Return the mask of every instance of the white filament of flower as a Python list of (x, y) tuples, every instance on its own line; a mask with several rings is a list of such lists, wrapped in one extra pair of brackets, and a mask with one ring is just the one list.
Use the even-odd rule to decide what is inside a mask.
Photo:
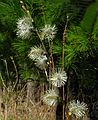
[(42, 70), (44, 70), (45, 69), (47, 65), (47, 61), (48, 59), (46, 55), (45, 54), (46, 52), (40, 47), (35, 47), (37, 46), (33, 47), (32, 46), (30, 53), (29, 52), (28, 57), (34, 61), (35, 61), (35, 65)]
[(48, 90), (44, 96), (42, 98), (43, 102), (48, 105), (50, 106), (54, 106), (57, 105), (58, 101), (58, 98), (59, 96), (57, 92), (53, 90)]
[(68, 108), (71, 114), (73, 114), (78, 118), (80, 118), (84, 116), (88, 108), (87, 109), (87, 104), (86, 104), (83, 102), (79, 103), (81, 102), (77, 100), (77, 101), (74, 100), (70, 102), (69, 101)]
[(34, 27), (33, 28), (32, 22), (33, 22), (32, 18), (28, 17), (24, 17), (19, 19), (18, 18), (17, 25), (17, 31), (16, 35), (21, 38), (24, 39), (29, 38), (31, 36), (32, 32), (31, 32)]
[(43, 55), (44, 51), (41, 47), (40, 47), (34, 46), (36, 47), (32, 47), (29, 54), (28, 55), (29, 58), (33, 60), (35, 60), (41, 56)]
[(46, 68), (47, 64), (47, 60), (48, 60), (46, 56), (47, 55), (41, 55), (43, 56), (39, 56), (35, 61), (35, 65), (42, 70), (44, 70)]
[(67, 73), (66, 72), (61, 70), (60, 68), (58, 72), (57, 71), (52, 74), (49, 78), (49, 80), (52, 84), (53, 85), (57, 87), (60, 87), (64, 85), (65, 83), (66, 81), (67, 83)]
[(54, 25), (52, 26), (48, 24), (46, 24), (44, 28), (41, 29), (41, 31), (40, 35), (42, 40), (43, 40), (47, 39), (48, 41), (53, 40), (55, 36), (57, 31), (56, 30), (56, 26)]

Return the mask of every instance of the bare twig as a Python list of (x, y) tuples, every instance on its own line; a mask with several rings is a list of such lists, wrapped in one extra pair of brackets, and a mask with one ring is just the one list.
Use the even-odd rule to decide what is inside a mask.
[(19, 80), (18, 72), (17, 67), (14, 60), (12, 56), (10, 56), (11, 59), (15, 69), (16, 75), (16, 81), (14, 85), (13, 90), (14, 90)]
[(46, 51), (46, 50), (45, 46), (43, 42), (37, 29), (36, 28), (36, 32), (39, 38), (41, 43), (44, 50)]
[(9, 75), (7, 62), (6, 60), (3, 60), (5, 64), (6, 68), (6, 72), (9, 79)]
[(53, 41), (49, 41), (50, 54), (50, 68), (51, 72), (54, 72), (54, 65), (53, 54), (53, 50), (52, 52), (53, 46)]
[[(53, 49), (52, 51), (53, 47), (53, 41), (49, 41), (49, 45), (50, 51), (49, 50), (50, 54), (49, 65), (49, 76), (51, 76), (51, 73), (55, 72), (54, 71), (54, 66), (53, 53)], [(50, 88), (52, 88), (53, 87), (51, 83)]]
[[(67, 19), (66, 23), (63, 34), (62, 49), (62, 71), (64, 71), (64, 53), (65, 55), (64, 50), (65, 52), (64, 48), (66, 39), (66, 34), (68, 23), (68, 16)], [(63, 104), (63, 116), (62, 114), (63, 120), (65, 120), (65, 104)], [(62, 89), (63, 93), (63, 101), (65, 101), (65, 89), (63, 84), (63, 91)]]
[(7, 89), (6, 84), (5, 84), (1, 74), (1, 71), (0, 73), (0, 77), (3, 85), (5, 89), (6, 87), (6, 91)]

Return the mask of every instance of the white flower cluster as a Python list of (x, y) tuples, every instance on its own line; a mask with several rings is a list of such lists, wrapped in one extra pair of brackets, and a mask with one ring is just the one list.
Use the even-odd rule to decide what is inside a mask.
[(40, 35), (42, 40), (47, 39), (49, 41), (54, 39), (56, 33), (56, 29), (55, 25), (53, 26), (46, 24), (44, 28), (41, 29), (41, 34)]
[(20, 37), (23, 39), (29, 38), (31, 36), (32, 32), (31, 32), (33, 28), (32, 22), (33, 22), (32, 18), (28, 17), (25, 17), (18, 19), (17, 24), (17, 31), (16, 36), (17, 34), (19, 38)]
[(67, 83), (67, 76), (66, 72), (61, 70), (60, 68), (58, 72), (57, 69), (49, 78), (49, 80), (52, 84), (53, 85), (57, 87), (60, 87), (64, 85), (65, 83), (66, 81)]
[[(63, 70), (61, 68), (57, 69), (56, 69), (54, 73), (49, 77), (49, 82), (53, 83), (51, 84), (57, 87), (62, 87), (60, 86), (64, 85), (67, 80), (67, 75), (65, 71), (61, 71)], [(53, 106), (57, 105), (59, 96), (58, 91), (50, 90), (49, 89), (43, 97), (43, 102), (44, 102), (49, 105), (52, 106)], [(58, 90), (57, 88), (56, 90)]]
[(84, 116), (86, 111), (87, 111), (88, 107), (87, 109), (87, 104), (86, 104), (83, 102), (79, 103), (81, 102), (77, 100), (77, 101), (74, 100), (70, 102), (69, 101), (68, 108), (71, 114), (73, 114), (78, 118), (80, 118)]
[(42, 70), (46, 68), (46, 66), (47, 60), (48, 60), (46, 55), (44, 53), (46, 52), (40, 47), (35, 47), (37, 46), (33, 47), (32, 46), (30, 53), (29, 52), (28, 57), (34, 61), (35, 61), (35, 65)]
[(57, 105), (59, 96), (57, 91), (52, 90), (48, 90), (44, 96), (42, 98), (43, 102), (48, 105), (51, 106), (56, 106)]
[(46, 55), (41, 55), (43, 56), (39, 56), (35, 61), (35, 65), (42, 70), (46, 68), (47, 64), (46, 64), (48, 59), (47, 59)]
[(35, 60), (39, 57), (44, 54), (44, 50), (40, 47), (34, 46), (36, 47), (31, 47), (31, 49), (29, 55), (28, 55), (30, 59)]

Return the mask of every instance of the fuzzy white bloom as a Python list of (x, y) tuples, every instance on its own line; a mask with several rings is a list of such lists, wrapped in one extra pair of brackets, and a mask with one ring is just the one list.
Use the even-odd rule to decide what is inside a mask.
[(25, 17), (18, 19), (17, 24), (17, 31), (16, 36), (17, 34), (19, 38), (20, 37), (23, 39), (29, 38), (31, 36), (32, 32), (31, 32), (33, 28), (32, 22), (33, 22), (32, 18), (28, 17)]
[(37, 46), (33, 47), (32, 46), (30, 53), (29, 52), (28, 57), (34, 61), (35, 61), (35, 65), (42, 70), (44, 70), (45, 69), (47, 65), (47, 61), (48, 59), (46, 55), (45, 54), (46, 52), (40, 47), (35, 47)]
[(47, 90), (49, 91), (46, 91), (46, 93), (42, 98), (43, 102), (48, 105), (51, 106), (56, 106), (58, 102), (59, 94), (58, 96), (58, 91), (51, 90)]
[(67, 76), (66, 72), (61, 70), (60, 68), (58, 71), (56, 69), (55, 71), (49, 78), (49, 80), (52, 84), (53, 85), (57, 87), (60, 87), (64, 85), (65, 83), (66, 81), (67, 83)]
[(35, 61), (35, 65), (42, 70), (44, 70), (46, 68), (47, 64), (47, 60), (48, 60), (46, 56), (47, 55), (41, 55), (43, 56), (39, 56)]
[(45, 51), (40, 47), (34, 46), (36, 47), (32, 47), (30, 53), (28, 55), (29, 58), (33, 60), (35, 60), (45, 53)]
[(74, 100), (70, 102), (69, 101), (68, 108), (71, 114), (73, 114), (78, 118), (80, 118), (84, 116), (86, 111), (87, 111), (88, 107), (87, 109), (87, 104), (86, 104), (83, 102), (79, 103), (81, 102), (77, 100), (77, 101)]
[(46, 24), (44, 28), (41, 29), (41, 33), (40, 36), (41, 34), (41, 39), (44, 40), (44, 39), (48, 39), (48, 41), (53, 40), (55, 36), (56, 32), (56, 26), (55, 25), (53, 26)]

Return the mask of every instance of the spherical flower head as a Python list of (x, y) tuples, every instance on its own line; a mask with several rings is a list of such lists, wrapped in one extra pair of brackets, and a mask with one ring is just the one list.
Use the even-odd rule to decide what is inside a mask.
[(71, 114), (73, 114), (78, 118), (80, 118), (84, 116), (88, 108), (87, 109), (87, 104), (86, 104), (83, 102), (79, 103), (81, 102), (77, 100), (77, 101), (74, 100), (72, 101), (68, 104), (68, 108)]
[(47, 61), (48, 59), (46, 55), (45, 56), (46, 52), (40, 47), (35, 47), (37, 46), (33, 47), (32, 46), (30, 53), (29, 52), (28, 57), (34, 61), (35, 61), (35, 64), (39, 69), (44, 70), (45, 70), (45, 69), (47, 65)]
[(55, 25), (51, 26), (51, 25), (46, 24), (44, 28), (41, 29), (41, 35), (40, 33), (41, 37), (42, 40), (47, 39), (48, 41), (53, 40), (56, 34), (56, 29)]
[(45, 70), (45, 69), (47, 66), (47, 61), (48, 59), (46, 55), (42, 55), (40, 56), (36, 59), (35, 60), (35, 64), (39, 69), (44, 70)]
[(32, 22), (33, 22), (32, 18), (28, 17), (25, 17), (18, 19), (17, 24), (17, 31), (16, 35), (19, 35), (17, 36), (23, 39), (29, 38), (31, 36), (32, 32), (31, 32), (33, 28)]
[(52, 84), (53, 85), (57, 87), (61, 87), (62, 86), (66, 83), (64, 82), (67, 82), (67, 73), (66, 72), (61, 70), (60, 68), (58, 71), (56, 69), (55, 71), (49, 78), (49, 80)]
[(56, 106), (58, 102), (59, 94), (58, 96), (58, 91), (51, 90), (47, 90), (49, 91), (46, 91), (45, 95), (43, 95), (42, 99), (44, 103), (50, 106)]
[(28, 55), (29, 58), (33, 60), (36, 60), (37, 59), (45, 53), (45, 51), (40, 47), (34, 46), (36, 47), (32, 47), (29, 54)]

